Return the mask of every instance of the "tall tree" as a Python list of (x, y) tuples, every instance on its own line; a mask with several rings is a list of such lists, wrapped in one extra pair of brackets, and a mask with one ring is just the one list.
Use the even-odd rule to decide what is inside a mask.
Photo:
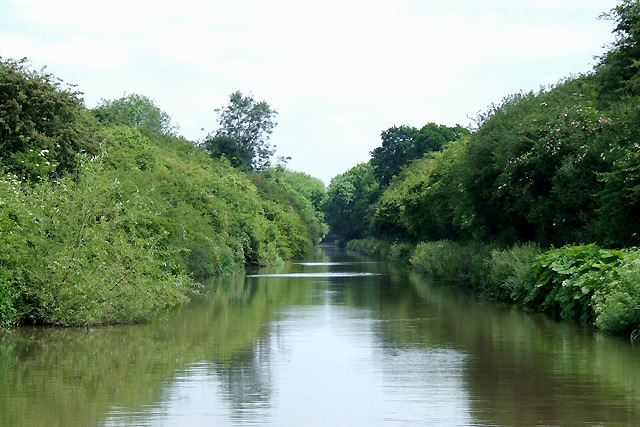
[(374, 175), (374, 170), (370, 163), (362, 163), (352, 168), (343, 174), (338, 175), (332, 179), (325, 198), (322, 204), (327, 222), (330, 227), (330, 232), (334, 238), (344, 241), (366, 237), (369, 226), (370, 210), (372, 205), (378, 198), (380, 194), (378, 183)]
[(381, 133), (382, 145), (371, 152), (371, 164), (374, 168), (374, 174), (384, 188), (390, 183), (391, 179), (413, 160), (422, 157), (425, 153), (439, 151), (447, 143), (458, 139), (470, 132), (459, 125), (451, 127), (429, 123), (419, 130), (413, 127), (405, 125), (398, 127), (394, 126)]
[(147, 129), (159, 134), (170, 134), (174, 132), (175, 128), (171, 123), (171, 117), (165, 112), (160, 109), (153, 100), (143, 95), (135, 94), (131, 94), (115, 100), (101, 100), (96, 108), (92, 110), (95, 116), (102, 122), (106, 124), (112, 124), (132, 126), (138, 128)]
[(230, 136), (218, 135), (209, 135), (202, 145), (212, 158), (218, 158), (225, 157), (231, 164), (234, 167), (241, 170), (250, 170), (251, 168), (254, 152), (251, 148), (238, 144), (236, 139)]
[[(220, 157), (224, 156), (231, 160), (234, 165), (241, 169), (261, 171), (270, 167), (270, 158), (275, 152), (275, 147), (270, 144), (269, 137), (277, 123), (273, 120), (277, 112), (266, 101), (256, 102), (252, 95), (244, 96), (239, 90), (230, 95), (229, 102), (226, 106), (218, 108), (214, 111), (219, 115), (218, 119), (220, 127), (216, 132), (208, 135), (204, 143), (205, 147), (213, 157)], [(252, 154), (247, 161), (248, 153)]]
[(611, 49), (600, 58), (600, 62), (596, 67), (597, 74), (596, 79), (600, 85), (599, 90), (604, 101), (614, 101), (626, 95), (640, 95), (640, 2), (636, 0), (622, 0), (619, 5), (612, 9), (609, 13), (605, 13), (601, 17), (615, 22), (614, 33), (617, 40), (612, 44)]
[(371, 163), (374, 169), (374, 174), (382, 186), (387, 186), (393, 176), (400, 172), (401, 168), (409, 162), (409, 153), (413, 150), (414, 144), (414, 135), (418, 130), (413, 127), (404, 125), (399, 127), (394, 126), (386, 130), (381, 133), (382, 145), (374, 149), (371, 153), (372, 158)]

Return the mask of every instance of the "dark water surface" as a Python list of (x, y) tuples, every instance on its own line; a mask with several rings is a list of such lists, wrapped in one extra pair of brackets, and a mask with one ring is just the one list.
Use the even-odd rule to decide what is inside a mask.
[(308, 261), (218, 279), (208, 284), (209, 294), (146, 325), (99, 327), (91, 335), (80, 329), (26, 328), (0, 336), (0, 426), (146, 425), (153, 426), (280, 426), (565, 425), (640, 425), (640, 348), (620, 339), (595, 334), (588, 329), (479, 300), (413, 273), (393, 270), (389, 266), (323, 247)]

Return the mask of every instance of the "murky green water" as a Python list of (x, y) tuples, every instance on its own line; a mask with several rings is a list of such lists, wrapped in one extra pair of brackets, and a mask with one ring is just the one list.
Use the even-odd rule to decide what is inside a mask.
[(27, 328), (0, 336), (0, 426), (146, 425), (225, 426), (271, 425), (276, 426), (547, 425), (637, 425), (640, 418), (640, 348), (620, 339), (600, 336), (587, 329), (464, 296), (412, 273), (389, 270), (387, 266), (324, 248), (308, 261), (221, 279), (209, 284), (210, 294), (146, 325), (102, 327), (90, 334), (80, 329)]

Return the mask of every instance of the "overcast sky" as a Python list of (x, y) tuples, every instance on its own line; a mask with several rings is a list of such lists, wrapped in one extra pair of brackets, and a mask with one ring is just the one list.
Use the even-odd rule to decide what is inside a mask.
[(612, 22), (596, 19), (618, 3), (612, 0), (157, 0), (0, 0), (0, 57), (29, 59), (37, 70), (46, 65), (49, 71), (83, 91), (88, 108), (102, 99), (114, 99), (133, 93), (149, 96), (180, 125), (179, 134), (196, 141), (217, 128), (215, 109), (228, 103), (228, 95), (237, 90), (268, 102), (279, 114), (271, 142), (277, 145), (277, 155), (291, 156), (290, 169), (307, 172), (328, 184), (331, 178), (370, 158), (369, 152), (380, 144), (380, 132), (392, 126), (408, 124), (419, 128), (427, 123), (468, 126), (476, 114), (512, 92), (535, 90), (569, 76), (589, 71), (612, 38)]

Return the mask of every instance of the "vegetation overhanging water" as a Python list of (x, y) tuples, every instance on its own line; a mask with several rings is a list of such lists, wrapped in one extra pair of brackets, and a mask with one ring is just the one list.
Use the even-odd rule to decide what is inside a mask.
[(559, 323), (543, 315), (525, 313), (508, 305), (491, 304), (422, 275), (324, 246), (303, 263), (290, 263), (212, 279), (191, 302), (142, 325), (99, 325), (91, 334), (80, 328), (22, 327), (0, 337), (0, 425), (23, 426), (58, 425), (338, 425), (534, 425), (634, 425), (640, 406), (640, 377), (638, 348), (621, 339), (605, 336), (571, 323)]

